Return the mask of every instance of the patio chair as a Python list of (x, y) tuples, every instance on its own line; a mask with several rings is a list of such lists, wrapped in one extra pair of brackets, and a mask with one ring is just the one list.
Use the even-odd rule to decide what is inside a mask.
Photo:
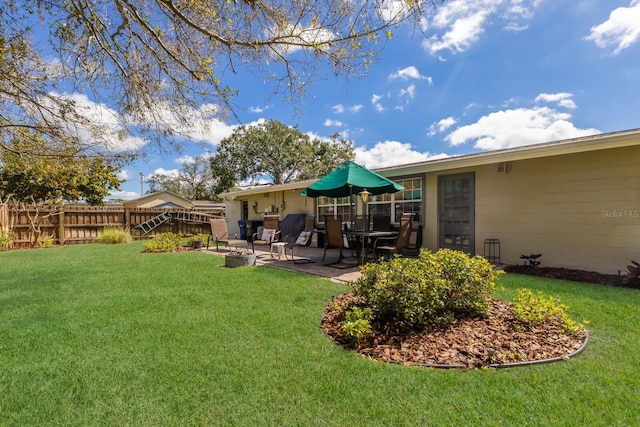
[(372, 226), (374, 231), (391, 231), (391, 217), (388, 215), (373, 215)]
[(360, 215), (355, 217), (354, 222), (354, 229), (357, 231), (369, 231), (370, 225), (370, 216), (369, 216)]
[(414, 214), (405, 214), (406, 215), (411, 215), (412, 225), (408, 244), (404, 251), (403, 251), (405, 255), (417, 256), (420, 252), (421, 240), (421, 231), (422, 229), (420, 223), (415, 218)]
[(248, 242), (242, 239), (238, 239), (236, 234), (234, 238), (230, 238), (228, 234), (227, 221), (225, 218), (210, 218), (211, 234), (207, 239), (207, 249), (208, 249), (212, 238), (216, 246), (216, 251), (219, 251), (219, 244), (225, 244), (228, 248), (233, 247), (237, 248), (242, 246), (246, 248), (248, 246)]
[(324, 253), (322, 259), (323, 262), (326, 256), (327, 249), (339, 249), (339, 258), (335, 263), (327, 264), (326, 265), (338, 264), (345, 258), (342, 252), (342, 248), (346, 249), (349, 247), (345, 243), (342, 227), (342, 220), (340, 217), (336, 218), (329, 216), (325, 216), (325, 236)]
[(266, 216), (264, 217), (262, 233), (254, 233), (252, 241), (252, 250), (255, 254), (255, 245), (270, 246), (272, 243), (279, 242), (280, 238), (280, 229), (279, 225), (280, 221), (278, 216)]
[(399, 234), (396, 239), (391, 241), (384, 239), (378, 239), (374, 246), (374, 253), (376, 254), (376, 258), (380, 258), (381, 256), (386, 255), (386, 259), (389, 259), (392, 253), (401, 253), (403, 249), (407, 248), (410, 242), (410, 238), (412, 231), (412, 216), (404, 216), (401, 218)]
[(287, 249), (291, 255), (291, 259), (295, 264), (308, 263), (312, 263), (315, 262), (307, 258), (296, 260), (294, 256), (294, 249), (296, 246), (305, 247), (311, 246), (312, 237), (315, 225), (315, 216), (307, 216), (305, 219), (305, 228), (299, 233), (285, 236), (285, 255), (288, 261)]
[[(391, 216), (387, 215), (372, 215), (371, 227), (372, 231), (376, 231), (387, 232), (392, 231), (391, 222)], [(375, 253), (374, 246), (379, 238), (370, 238), (367, 242), (367, 251), (372, 253), (375, 259)]]

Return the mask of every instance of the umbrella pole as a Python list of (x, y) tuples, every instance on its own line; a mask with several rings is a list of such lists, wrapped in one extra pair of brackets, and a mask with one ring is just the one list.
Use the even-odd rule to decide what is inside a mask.
[(352, 185), (349, 185), (350, 197), (349, 195), (350, 211), (351, 216), (350, 220), (351, 226), (350, 225), (350, 230), (354, 230), (355, 228), (355, 216), (357, 213), (357, 205), (355, 205), (355, 203), (353, 199), (353, 190)]

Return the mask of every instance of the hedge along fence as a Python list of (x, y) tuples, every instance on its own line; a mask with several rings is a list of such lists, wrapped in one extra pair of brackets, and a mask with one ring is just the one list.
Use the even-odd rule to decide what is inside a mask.
[[(209, 215), (219, 217), (224, 215), (224, 211), (217, 209), (195, 209), (190, 211), (183, 208), (125, 208), (120, 205), (108, 206), (65, 205), (61, 206), (28, 206), (24, 208), (2, 204), (0, 208), (0, 232), (13, 232), (13, 248), (30, 248), (46, 240), (58, 245), (97, 242), (100, 230), (106, 227), (128, 228), (134, 237), (149, 237), (161, 232), (172, 232), (180, 234), (210, 234), (211, 230), (208, 220)], [(171, 214), (171, 219), (143, 236), (141, 230), (134, 227), (164, 212)], [(39, 234), (33, 229), (39, 229)]]

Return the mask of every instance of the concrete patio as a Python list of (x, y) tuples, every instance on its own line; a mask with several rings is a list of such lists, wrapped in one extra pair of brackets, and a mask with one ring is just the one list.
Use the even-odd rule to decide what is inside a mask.
[[(336, 262), (339, 256), (339, 252), (336, 248), (327, 250), (326, 259), (322, 261), (324, 249), (322, 248), (295, 246), (294, 250), (295, 262), (291, 260), (290, 252), (287, 251), (288, 259), (282, 254), (278, 260), (277, 248), (273, 248), (272, 254), (269, 246), (255, 246), (256, 262), (257, 265), (263, 265), (305, 273), (317, 276), (329, 278), (330, 280), (343, 283), (347, 283), (357, 279), (360, 275), (360, 269), (357, 264), (357, 259), (350, 249), (343, 249), (343, 253), (346, 257), (341, 264), (330, 266), (325, 264)], [(219, 251), (216, 251), (215, 247), (207, 249), (200, 249), (204, 252), (220, 256), (224, 256), (231, 251), (227, 248), (221, 246)]]

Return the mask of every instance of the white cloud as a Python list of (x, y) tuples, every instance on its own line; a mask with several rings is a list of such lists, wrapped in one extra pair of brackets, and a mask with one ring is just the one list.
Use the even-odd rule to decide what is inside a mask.
[(342, 104), (338, 104), (331, 107), (331, 108), (335, 114), (340, 114), (344, 112), (345, 110), (344, 106)]
[(402, 19), (406, 17), (410, 10), (407, 7), (406, 2), (398, 0), (389, 0), (385, 2), (380, 2), (377, 8), (377, 13), (381, 16), (383, 20), (389, 23), (398, 22)]
[(323, 124), (328, 127), (341, 127), (345, 125), (342, 122), (334, 120), (328, 119), (326, 119)]
[(576, 128), (574, 124), (569, 121), (572, 116), (547, 107), (537, 107), (529, 109), (521, 108), (494, 112), (482, 117), (475, 123), (461, 127), (448, 134), (445, 139), (453, 146), (458, 146), (475, 140), (474, 149), (493, 150), (547, 142), (595, 134), (600, 132), (594, 128), (582, 129)]
[(249, 107), (248, 110), (249, 112), (254, 113), (260, 114), (267, 110), (267, 109), (271, 107), (268, 106), (264, 106), (266, 107)]
[(193, 123), (192, 126), (179, 129), (180, 132), (189, 138), (199, 142), (207, 143), (212, 145), (217, 146), (222, 139), (231, 135), (236, 126), (234, 125), (229, 125), (215, 118), (211, 118), (206, 121)]
[(338, 38), (339, 36), (325, 28), (299, 25), (285, 25), (281, 26), (274, 26), (268, 30), (267, 38), (279, 40), (279, 43), (272, 45), (278, 55), (287, 56), (304, 49), (303, 45), (307, 45), (322, 44)]
[(480, 104), (479, 104), (475, 102), (471, 102), (465, 106), (465, 110), (468, 110), (480, 107)]
[(459, 53), (468, 49), (472, 43), (479, 39), (480, 34), (484, 32), (484, 24), (490, 12), (485, 10), (481, 10), (461, 16), (451, 23), (447, 31), (441, 36), (434, 35), (428, 38), (423, 41), (423, 47), (433, 54), (446, 49), (450, 50), (453, 53)]
[(505, 12), (502, 13), (502, 17), (505, 22), (504, 29), (511, 31), (522, 31), (528, 29), (528, 23), (523, 23), (523, 21), (528, 21), (533, 18), (533, 11), (543, 0), (513, 0), (507, 4)]
[(452, 126), (457, 123), (457, 120), (452, 116), (442, 119), (437, 122), (432, 123), (429, 129), (428, 135), (433, 136), (439, 133), (444, 132)]
[(348, 111), (352, 113), (356, 113), (360, 111), (363, 107), (363, 105), (361, 104), (357, 104), (350, 106), (346, 107), (342, 104), (338, 104), (331, 107), (331, 108), (334, 114), (341, 114), (348, 110)]
[(196, 157), (189, 155), (185, 155), (178, 158), (174, 159), (174, 162), (182, 165), (186, 164), (190, 164), (195, 162), (195, 159)]
[[(315, 132), (311, 131), (307, 132), (305, 132), (305, 136), (306, 135), (313, 140), (316, 139), (322, 141), (331, 142), (332, 138), (327, 136), (321, 135)], [(348, 129), (337, 132), (342, 139), (349, 139), (349, 132), (351, 132)]]
[[(217, 146), (222, 139), (231, 135), (236, 126), (227, 124), (217, 118), (218, 109), (216, 105), (210, 104), (205, 104), (196, 109), (187, 106), (183, 106), (179, 114), (175, 114), (169, 106), (159, 103), (156, 107), (155, 114), (160, 116), (164, 124), (178, 134), (197, 142), (206, 143)], [(264, 119), (259, 119), (251, 123), (259, 123)]]
[[(502, 102), (501, 106), (504, 108), (506, 108), (512, 105), (518, 104), (519, 102), (518, 98), (512, 97)], [(567, 95), (571, 96), (573, 95), (569, 94)], [(539, 98), (536, 98), (536, 102), (538, 99)]]
[(169, 177), (176, 178), (180, 175), (180, 171), (177, 169), (172, 169), (168, 170), (163, 168), (156, 168), (151, 175), (163, 175)]
[(608, 20), (591, 28), (591, 33), (586, 39), (594, 42), (599, 48), (606, 48), (611, 46), (615, 46), (614, 55), (619, 54), (623, 49), (627, 48), (640, 39), (640, 0), (632, 0), (629, 7), (620, 7), (615, 9), (611, 12)]
[(364, 147), (355, 147), (355, 161), (365, 167), (374, 169), (378, 168), (418, 162), (448, 157), (446, 154), (440, 154), (434, 155), (427, 152), (422, 153), (414, 150), (410, 143), (403, 143), (396, 141), (385, 141), (377, 143), (371, 150)]
[[(81, 123), (71, 122), (61, 124), (71, 133), (75, 135), (86, 145), (98, 145), (114, 153), (137, 150), (148, 143), (145, 139), (131, 135), (127, 130), (119, 113), (105, 105), (96, 103), (89, 99), (86, 95), (77, 93), (67, 94), (50, 93), (50, 97), (58, 97), (63, 100), (72, 101), (75, 107), (75, 112), (83, 119), (99, 130), (95, 131)], [(51, 105), (51, 110), (56, 108), (44, 97), (41, 102), (45, 105)]]
[(131, 191), (111, 191), (109, 197), (113, 199), (131, 200), (134, 199), (141, 197), (140, 193), (135, 192)]
[[(70, 94), (58, 94), (52, 93), (51, 96), (56, 96), (73, 102), (79, 115), (99, 129), (99, 135), (94, 134), (89, 127), (76, 123), (67, 123), (66, 128), (76, 135), (86, 144), (100, 145), (113, 152), (134, 151), (144, 147), (149, 141), (131, 133), (136, 131), (136, 127), (149, 123), (154, 122), (180, 135), (198, 142), (207, 143), (215, 146), (224, 138), (231, 135), (236, 125), (228, 125), (216, 117), (218, 113), (218, 106), (211, 104), (205, 104), (196, 109), (186, 106), (182, 106), (178, 115), (165, 103), (156, 104), (153, 112), (137, 111), (135, 115), (123, 116), (104, 104), (96, 103), (83, 94), (76, 93)], [(259, 123), (261, 119), (253, 123)]]
[(401, 89), (399, 92), (399, 96), (402, 97), (406, 97), (410, 99), (413, 99), (415, 95), (415, 85), (411, 84), (413, 85), (411, 85), (405, 89)]
[(385, 109), (380, 102), (380, 101), (382, 98), (382, 96), (381, 95), (373, 94), (371, 100), (371, 102), (374, 107), (376, 111), (381, 112), (385, 110)]
[(237, 186), (242, 189), (248, 189), (263, 186), (269, 185), (273, 184), (273, 182), (265, 178), (259, 177), (250, 177), (240, 182)]
[(562, 93), (550, 94), (544, 93), (540, 94), (535, 98), (535, 102), (540, 102), (557, 103), (558, 106), (570, 109), (576, 109), (577, 107), (574, 101), (569, 98), (573, 97), (573, 94), (564, 92)]
[(327, 139), (327, 138), (316, 133), (312, 131), (310, 131), (305, 133), (305, 135), (309, 136), (309, 138), (314, 139), (318, 139), (322, 140)]
[(433, 55), (437, 55), (441, 50), (448, 50), (455, 54), (469, 49), (471, 45), (480, 39), (481, 34), (485, 32), (486, 28), (494, 22), (500, 23), (504, 29), (512, 31), (521, 31), (527, 28), (527, 23), (533, 16), (533, 11), (543, 0), (452, 0), (445, 3), (437, 8), (435, 14), (432, 19), (423, 21), (423, 27), (426, 29), (439, 31), (424, 40), (422, 44), (423, 48)]
[(128, 180), (130, 177), (129, 171), (125, 169), (122, 169), (116, 173), (117, 178), (121, 180)]
[(421, 75), (418, 69), (414, 66), (409, 66), (402, 69), (400, 69), (395, 73), (389, 74), (389, 79), (400, 79), (405, 80), (414, 79), (427, 80), (431, 86), (432, 82), (432, 77)]

